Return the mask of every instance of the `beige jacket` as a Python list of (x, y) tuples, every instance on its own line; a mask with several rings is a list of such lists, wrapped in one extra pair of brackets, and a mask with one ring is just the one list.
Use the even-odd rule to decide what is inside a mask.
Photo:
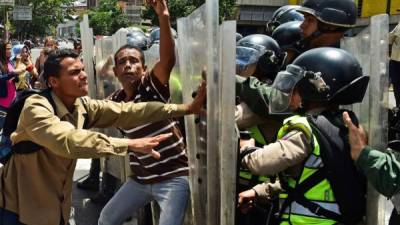
[[(275, 142), (265, 146), (249, 154), (243, 158), (242, 164), (250, 170), (254, 175), (274, 175), (284, 171), (293, 177), (297, 177), (301, 175), (302, 163), (313, 150), (309, 140), (304, 133), (296, 130), (294, 130), (285, 135), (283, 138)], [(271, 199), (276, 198), (281, 190), (279, 182), (273, 183), (265, 183), (257, 185), (253, 188), (260, 198)]]
[(0, 190), (5, 195), (0, 195), (0, 207), (4, 208), (18, 214), (21, 222), (28, 225), (58, 225), (62, 219), (67, 223), (70, 214), (71, 202), (72, 178), (76, 163), (76, 158), (86, 158), (110, 155), (124, 155), (128, 149), (128, 139), (109, 137), (100, 133), (83, 129), (84, 119), (84, 114), (87, 114), (89, 128), (94, 127), (102, 128), (112, 126), (116, 126), (125, 129), (129, 129), (142, 124), (165, 119), (171, 117), (178, 117), (187, 114), (186, 109), (183, 105), (163, 104), (155, 102), (141, 103), (117, 103), (105, 100), (101, 101), (84, 98), (85, 108), (79, 98), (75, 104), (75, 110), (70, 113), (60, 99), (52, 93), (56, 106), (56, 115), (47, 99), (39, 95), (33, 95), (27, 99), (20, 117), (17, 129), (11, 136), (13, 143), (30, 140), (46, 148), (31, 154), (14, 154), (4, 168), (2, 176), (3, 181)]

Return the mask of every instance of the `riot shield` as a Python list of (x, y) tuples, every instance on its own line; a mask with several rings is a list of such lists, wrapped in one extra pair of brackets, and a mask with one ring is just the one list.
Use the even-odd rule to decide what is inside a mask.
[[(182, 85), (180, 72), (179, 67), (179, 62), (178, 51), (179, 50), (175, 49), (176, 53), (175, 54), (177, 59), (174, 67), (171, 73), (169, 81), (170, 88), (171, 102), (174, 103), (182, 103)], [(159, 59), (160, 55), (159, 54), (159, 47), (160, 47), (158, 43), (154, 43), (150, 48), (145, 51), (144, 50), (146, 65), (148, 69), (151, 69)], [(177, 46), (177, 42), (175, 39), (175, 46)]]
[(95, 50), (96, 54), (95, 59), (96, 64), (95, 68), (96, 74), (97, 92), (97, 96), (101, 99), (107, 98), (111, 94), (115, 91), (120, 88), (120, 84), (114, 75), (112, 69), (114, 64), (113, 59), (113, 52), (112, 37), (105, 37), (102, 39), (96, 40), (95, 45)]
[[(185, 103), (192, 101), (192, 94), (201, 80), (201, 72), (206, 66), (206, 59), (207, 55), (205, 51), (207, 47), (205, 41), (205, 34), (206, 18), (205, 7), (204, 4), (187, 17), (181, 18), (177, 20), (178, 34), (178, 47), (180, 70), (183, 85), (182, 89), (183, 99)], [(204, 118), (200, 120), (191, 115), (185, 117), (185, 123), (187, 150), (189, 164), (189, 168), (190, 177), (189, 181), (191, 192), (191, 198), (193, 221), (193, 225), (201, 225), (206, 224), (207, 175), (206, 132), (205, 126), (206, 122)], [(195, 122), (195, 118), (198, 125)], [(199, 125), (205, 125), (202, 127)]]
[(112, 35), (112, 39), (113, 53), (111, 54), (115, 54), (116, 51), (121, 47), (126, 44), (127, 44), (127, 34), (130, 32), (125, 28), (120, 28), (116, 33)]
[[(383, 14), (371, 17), (370, 25), (354, 37), (345, 38), (342, 42), (342, 47), (352, 53), (359, 61), (365, 74), (370, 76), (369, 87), (362, 103), (353, 105), (351, 109), (356, 112), (361, 124), (368, 132), (369, 145), (377, 149), (385, 149), (387, 145), (388, 119), (388, 56), (388, 41), (389, 23), (387, 14)], [(383, 225), (385, 221), (385, 199), (381, 196), (370, 186), (368, 190), (367, 215), (367, 223), (370, 225)]]
[(237, 156), (236, 150), (238, 149), (237, 142), (239, 138), (233, 122), (234, 121), (235, 103), (235, 81), (234, 76), (235, 72), (235, 64), (236, 48), (234, 47), (236, 43), (236, 21), (226, 21), (220, 27), (220, 32), (219, 39), (221, 52), (220, 57), (220, 66), (219, 90), (221, 90), (220, 98), (221, 100), (219, 107), (220, 115), (219, 123), (220, 131), (220, 165), (220, 178), (221, 184), (220, 193), (221, 199), (220, 224), (224, 225), (235, 224), (235, 213), (236, 205), (232, 204), (236, 198)]
[(234, 124), (234, 81), (233, 77), (235, 65), (235, 22), (225, 22), (220, 28), (218, 22), (218, 1), (207, 1), (205, 5), (200, 7), (187, 17), (178, 19), (178, 45), (180, 72), (182, 76), (182, 90), (184, 102), (190, 102), (193, 94), (197, 88), (202, 78), (207, 80), (207, 115), (197, 118), (190, 116), (185, 117), (186, 137), (190, 170), (190, 179), (193, 225), (207, 224), (211, 225), (226, 224), (234, 224), (234, 206), (236, 179), (236, 142)]
[(83, 62), (85, 67), (85, 71), (87, 74), (89, 87), (89, 91), (88, 95), (93, 98), (96, 98), (96, 86), (94, 70), (93, 62), (94, 64), (93, 47), (94, 49), (93, 42), (93, 32), (92, 28), (89, 27), (89, 23), (88, 16), (86, 13), (83, 18), (83, 20), (80, 24), (81, 38), (82, 44)]

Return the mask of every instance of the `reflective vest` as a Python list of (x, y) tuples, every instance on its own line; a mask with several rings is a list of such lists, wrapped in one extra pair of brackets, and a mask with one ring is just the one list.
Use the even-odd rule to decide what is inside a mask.
[[(302, 200), (288, 200), (288, 196), (290, 195), (290, 191), (282, 193), (279, 196), (282, 209), (281, 210), (281, 225), (309, 225), (314, 224), (329, 225), (337, 223), (336, 221), (327, 218), (318, 212), (323, 209), (340, 216), (339, 206), (336, 201), (331, 187), (327, 179), (323, 178), (321, 181), (314, 185), (305, 189)], [(307, 136), (309, 140), (312, 140), (313, 152), (308, 157), (304, 163), (300, 177), (295, 179), (289, 176), (282, 174), (279, 179), (284, 190), (300, 190), (302, 185), (305, 180), (318, 171), (321, 173), (323, 165), (320, 153), (320, 148), (318, 141), (313, 133), (307, 118), (296, 115), (286, 119), (283, 126), (278, 133), (278, 139), (283, 139), (285, 135), (294, 130), (299, 130)], [(304, 200), (315, 206), (313, 211), (298, 202)]]

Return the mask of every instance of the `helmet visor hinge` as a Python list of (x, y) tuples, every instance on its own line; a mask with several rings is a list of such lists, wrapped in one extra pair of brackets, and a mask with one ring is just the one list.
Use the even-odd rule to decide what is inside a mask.
[(325, 93), (329, 92), (330, 88), (325, 82), (322, 77), (322, 73), (320, 72), (305, 71), (305, 76), (311, 84), (313, 84), (319, 93)]

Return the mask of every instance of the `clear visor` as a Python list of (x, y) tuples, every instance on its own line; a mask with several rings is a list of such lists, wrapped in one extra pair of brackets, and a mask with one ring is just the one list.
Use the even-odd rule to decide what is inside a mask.
[(236, 49), (236, 74), (243, 76), (247, 76), (248, 75), (250, 70), (256, 65), (259, 59), (265, 52), (265, 48), (254, 48), (250, 47), (238, 46)]
[(281, 114), (290, 112), (289, 108), (291, 99), (291, 96), (296, 85), (304, 76), (304, 70), (298, 66), (292, 65), (287, 65), (286, 71), (282, 71), (278, 73), (272, 85), (272, 89), (271, 91), (269, 109), (271, 114)]

